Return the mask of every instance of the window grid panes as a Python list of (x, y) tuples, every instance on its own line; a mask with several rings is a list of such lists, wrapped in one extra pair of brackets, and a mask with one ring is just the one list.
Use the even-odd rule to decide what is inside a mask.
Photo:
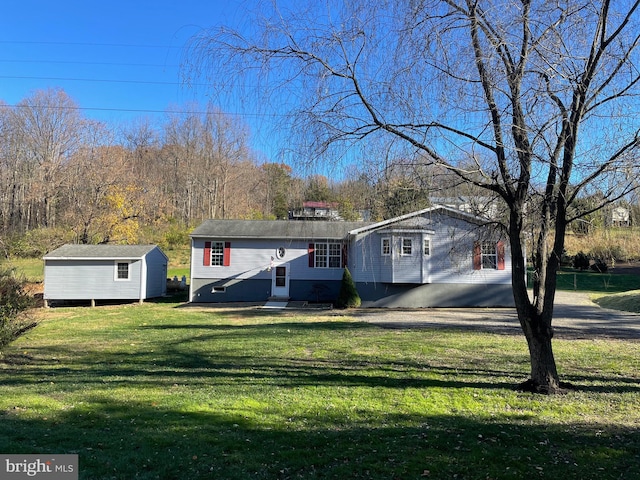
[(117, 263), (117, 279), (120, 280), (125, 280), (129, 279), (129, 263), (124, 262), (121, 262)]
[(385, 256), (390, 256), (391, 254), (391, 243), (390, 238), (382, 238), (381, 242), (381, 247), (382, 255)]
[(211, 242), (211, 266), (223, 266), (224, 262), (224, 242)]
[(423, 255), (425, 256), (429, 256), (430, 254), (430, 239), (424, 239), (423, 242)]
[(338, 243), (315, 243), (314, 252), (315, 250), (315, 268), (342, 268), (342, 244)]
[(341, 244), (331, 243), (329, 246), (329, 268), (341, 268), (342, 251)]
[(412, 255), (412, 239), (410, 238), (403, 238), (402, 241), (402, 255), (404, 256), (408, 256)]
[(491, 242), (483, 242), (481, 246), (482, 258), (482, 269), (497, 269), (497, 258), (496, 245)]
[(315, 243), (315, 264), (316, 268), (327, 268), (327, 244), (321, 243)]

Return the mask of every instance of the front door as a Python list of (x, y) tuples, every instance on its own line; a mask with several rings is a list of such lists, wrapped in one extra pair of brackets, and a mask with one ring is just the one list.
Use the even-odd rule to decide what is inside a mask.
[(272, 270), (272, 296), (275, 297), (289, 298), (289, 263), (284, 264), (276, 265)]

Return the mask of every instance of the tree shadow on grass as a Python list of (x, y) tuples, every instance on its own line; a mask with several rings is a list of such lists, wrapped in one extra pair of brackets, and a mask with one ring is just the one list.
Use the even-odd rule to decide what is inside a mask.
[[(36, 377), (41, 382), (49, 382), (66, 391), (79, 390), (92, 386), (107, 384), (114, 388), (132, 385), (151, 388), (169, 388), (175, 384), (188, 385), (194, 382), (216, 388), (228, 385), (256, 385), (293, 388), (307, 386), (387, 388), (400, 390), (409, 388), (429, 390), (433, 388), (498, 390), (515, 388), (527, 372), (528, 358), (510, 360), (511, 370), (495, 368), (490, 358), (464, 366), (455, 361), (449, 363), (437, 358), (418, 360), (396, 356), (389, 358), (364, 354), (352, 355), (348, 352), (324, 352), (326, 345), (304, 347), (307, 351), (277, 353), (267, 345), (264, 352), (247, 352), (243, 347), (242, 336), (273, 338), (292, 329), (346, 329), (344, 324), (303, 325), (286, 323), (284, 324), (234, 327), (209, 325), (180, 340), (147, 348), (100, 351), (89, 351), (83, 346), (74, 347), (69, 345), (32, 347), (26, 352), (17, 351), (3, 355), (0, 359), (5, 374), (1, 384), (6, 386), (30, 384)], [(595, 371), (583, 374), (562, 377), (572, 383), (572, 390), (596, 393), (640, 393), (638, 378), (619, 377), (609, 378)], [(157, 328), (188, 328), (188, 326), (165, 325)], [(217, 344), (217, 350), (211, 351), (206, 346)], [(361, 330), (375, 327), (360, 325)], [(289, 335), (283, 341), (292, 342)]]
[(238, 399), (235, 407), (216, 413), (205, 407), (184, 409), (90, 397), (83, 404), (60, 410), (48, 418), (39, 418), (19, 409), (0, 413), (3, 425), (0, 441), (0, 451), (7, 453), (74, 453), (79, 455), (79, 479), (227, 479), (333, 479), (454, 478), (475, 479), (498, 478), (534, 478), (616, 479), (640, 477), (640, 436), (637, 428), (572, 424), (552, 425), (510, 413), (485, 419), (451, 415), (397, 414), (390, 405), (387, 414), (326, 408), (324, 412), (299, 409), (284, 420), (271, 418), (280, 412), (271, 405)]
[(29, 353), (13, 353), (2, 358), (6, 375), (2, 382), (5, 386), (28, 385), (35, 374), (44, 383), (50, 383), (65, 391), (80, 391), (89, 387), (106, 385), (116, 388), (134, 385), (144, 388), (169, 388), (176, 385), (205, 384), (213, 388), (235, 385), (296, 388), (309, 386), (386, 388), (391, 389), (469, 388), (490, 389), (509, 389), (514, 385), (509, 379), (513, 372), (476, 368), (452, 367), (434, 364), (399, 361), (388, 362), (368, 359), (305, 359), (289, 357), (265, 356), (257, 357), (243, 353), (204, 355), (171, 347), (166, 352), (138, 353), (83, 354), (57, 365), (51, 358), (58, 358), (63, 355), (75, 355), (67, 348), (31, 348)]

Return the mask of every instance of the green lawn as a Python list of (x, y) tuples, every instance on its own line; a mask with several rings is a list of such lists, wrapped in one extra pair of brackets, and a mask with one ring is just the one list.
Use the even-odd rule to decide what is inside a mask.
[(593, 301), (602, 307), (616, 310), (640, 313), (640, 290), (634, 290), (615, 294), (597, 295), (593, 295)]
[(79, 453), (81, 479), (348, 479), (357, 478), (380, 479), (511, 479), (534, 478), (601, 479), (640, 478), (640, 344), (636, 341), (593, 339), (554, 342), (562, 378), (577, 388), (564, 396), (546, 397), (514, 392), (512, 386), (526, 378), (529, 365), (524, 337), (434, 329), (390, 330), (354, 321), (348, 314), (299, 314), (258, 310), (197, 309), (169, 303), (140, 305), (42, 310), (42, 323), (9, 346), (0, 357), (0, 451), (7, 453)]

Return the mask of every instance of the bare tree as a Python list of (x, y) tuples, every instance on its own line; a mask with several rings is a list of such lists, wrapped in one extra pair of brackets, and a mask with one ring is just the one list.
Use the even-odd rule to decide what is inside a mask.
[(44, 91), (38, 91), (18, 104), (12, 112), (11, 124), (12, 130), (12, 148), (14, 152), (15, 171), (21, 171), (20, 181), (24, 182), (26, 193), (24, 200), (30, 210), (25, 219), (25, 228), (56, 226), (58, 193), (62, 177), (60, 173), (62, 166), (81, 144), (84, 122), (74, 101), (63, 90), (51, 89)]
[(247, 146), (247, 140), (244, 127), (232, 118), (208, 105), (204, 112), (198, 106), (192, 105), (189, 113), (178, 112), (170, 113), (164, 131), (164, 147), (162, 153), (165, 163), (163, 168), (167, 175), (167, 185), (173, 188), (172, 198), (178, 217), (186, 224), (193, 220), (205, 218), (236, 218), (242, 214), (243, 207), (249, 208), (247, 195), (258, 181), (251, 153)]
[[(576, 199), (595, 184), (604, 191), (604, 202), (623, 197), (633, 188), (631, 179), (637, 175), (638, 162), (630, 162), (638, 152), (640, 14), (637, 1), (564, 0), (557, 2), (522, 0), (418, 0), (410, 2), (326, 1), (281, 8), (274, 1), (246, 14), (252, 30), (234, 31), (225, 28), (204, 32), (193, 40), (192, 58), (197, 65), (208, 64), (207, 72), (221, 72), (241, 85), (267, 89), (279, 108), (290, 108), (292, 132), (302, 132), (302, 144), (326, 155), (327, 150), (390, 136), (398, 144), (501, 198), (509, 215), (504, 225), (512, 248), (512, 286), (518, 317), (528, 344), (531, 364), (530, 379), (521, 386), (539, 392), (555, 393), (562, 390), (552, 349), (552, 323), (557, 273), (568, 223), (576, 219), (567, 212)], [(534, 224), (534, 296), (529, 297), (526, 280), (525, 241), (527, 220)], [(215, 83), (230, 86), (228, 81)]]

